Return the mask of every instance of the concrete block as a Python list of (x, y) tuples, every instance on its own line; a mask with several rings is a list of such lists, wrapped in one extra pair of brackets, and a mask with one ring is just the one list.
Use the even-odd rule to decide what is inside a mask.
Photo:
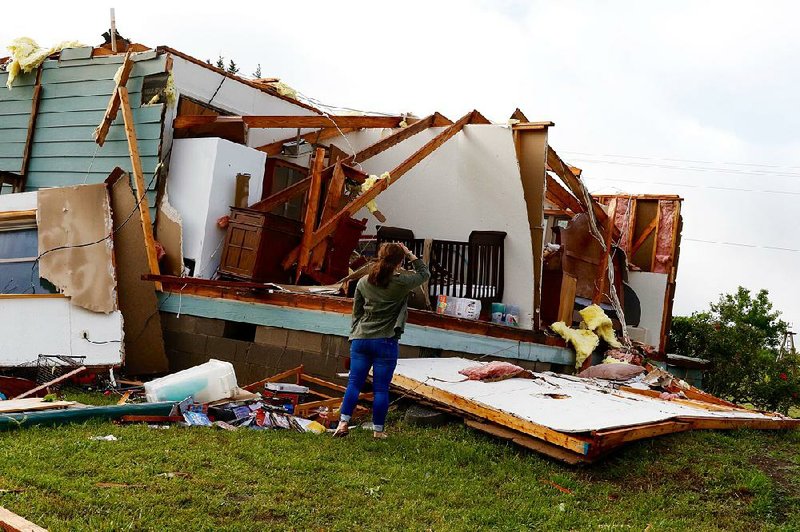
[(194, 365), (192, 354), (177, 350), (171, 349), (166, 352), (170, 372), (174, 372), (189, 368)]
[(196, 317), (187, 315), (179, 315), (168, 312), (161, 312), (161, 319), (162, 327), (166, 330), (193, 333), (195, 332)]
[(199, 334), (175, 331), (165, 335), (165, 348), (177, 350), (206, 356), (206, 348), (207, 336)]
[(258, 326), (256, 330), (254, 342), (258, 344), (263, 344), (284, 347), (287, 345), (287, 341), (289, 330), (280, 328), (264, 326)]
[(420, 347), (415, 346), (399, 345), (399, 358), (420, 358)]
[(236, 360), (236, 355), (239, 348), (239, 344), (246, 343), (235, 340), (214, 336), (208, 336), (206, 344), (206, 352), (210, 358), (216, 358), (220, 360), (231, 361)]
[(215, 336), (219, 337), (223, 336), (225, 325), (225, 320), (214, 319), (210, 318), (195, 317), (195, 325), (194, 332), (210, 336)]
[(288, 335), (287, 346), (289, 348), (298, 349), (307, 352), (324, 353), (327, 342), (326, 335), (304, 331), (291, 330)]
[(237, 348), (234, 359), (238, 362), (248, 362), (249, 353), (252, 348), (256, 347), (257, 344), (250, 342), (237, 341)]
[(327, 354), (335, 356), (349, 356), (350, 350), (350, 343), (347, 337), (328, 335), (328, 343)]
[(537, 362), (539, 361), (535, 362), (535, 366), (534, 371), (536, 372), (540, 372), (553, 371), (553, 364), (545, 362)]
[(341, 368), (339, 366), (340, 359), (335, 356), (328, 356), (324, 354), (308, 352), (303, 352), (302, 361), (304, 368), (304, 372), (313, 375), (328, 379), (332, 379)]

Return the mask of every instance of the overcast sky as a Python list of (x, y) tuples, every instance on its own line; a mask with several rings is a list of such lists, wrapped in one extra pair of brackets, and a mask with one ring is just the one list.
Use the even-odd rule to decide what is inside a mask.
[[(150, 46), (166, 44), (202, 59), (231, 58), (249, 75), (260, 62), (263, 76), (277, 76), (304, 94), (326, 103), (372, 111), (428, 113), (437, 110), (454, 119), (475, 107), (494, 121), (504, 122), (518, 105), (531, 120), (552, 120), (551, 143), (566, 160), (582, 168), (590, 191), (680, 194), (684, 199), (684, 228), (675, 310), (678, 315), (707, 308), (709, 302), (741, 285), (756, 290), (765, 287), (786, 319), (800, 329), (800, 220), (800, 83), (800, 39), (797, 35), (799, 2), (561, 1), (429, 1), (373, 2), (176, 2), (116, 5), (118, 30), (122, 35)], [(3, 7), (2, 45), (19, 36), (30, 36), (46, 47), (65, 39), (97, 44), (109, 24), (107, 3), (16, 2)]]

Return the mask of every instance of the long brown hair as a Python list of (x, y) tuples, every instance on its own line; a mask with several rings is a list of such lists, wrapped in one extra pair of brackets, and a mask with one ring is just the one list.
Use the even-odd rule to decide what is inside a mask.
[(378, 262), (372, 268), (367, 279), (373, 285), (385, 288), (387, 287), (396, 269), (402, 262), (405, 257), (405, 252), (401, 246), (395, 243), (385, 243), (381, 245), (378, 254)]

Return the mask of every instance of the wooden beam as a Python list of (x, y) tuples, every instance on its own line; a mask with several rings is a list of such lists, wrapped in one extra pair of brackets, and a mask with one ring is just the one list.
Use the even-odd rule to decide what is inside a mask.
[(433, 127), (446, 127), (452, 125), (454, 122), (438, 112), (434, 112), (434, 118)]
[(511, 120), (517, 120), (522, 123), (526, 123), (530, 121), (528, 119), (525, 115), (521, 110), (517, 107), (510, 117)]
[(304, 192), (311, 186), (312, 177), (307, 177), (273, 194), (249, 207), (251, 209), (267, 212), (297, 196)]
[(573, 465), (588, 463), (592, 459), (577, 453), (507, 428), (493, 423), (481, 422), (469, 419), (464, 420), (465, 425), (503, 439), (511, 441), (516, 444), (526, 448), (545, 455), (557, 460)]
[(390, 178), (378, 181), (371, 189), (361, 194), (342, 209), (316, 231), (310, 243), (311, 247), (315, 246), (326, 237), (333, 233), (342, 217), (351, 215), (359, 210), (376, 197), (392, 183), (396, 181), (420, 162), (455, 135), (467, 124), (481, 116), (477, 111), (472, 111), (450, 126), (389, 172)]
[(101, 122), (94, 132), (93, 137), (99, 146), (103, 146), (107, 134), (112, 123), (115, 119), (121, 103), (119, 89), (125, 87), (134, 65), (131, 56), (132, 52), (129, 48), (124, 58), (116, 85), (108, 104), (103, 118)]
[(632, 258), (634, 254), (638, 251), (647, 239), (655, 230), (658, 225), (659, 219), (658, 215), (653, 219), (639, 236), (635, 242), (631, 246), (629, 252), (629, 258)]
[[(605, 225), (608, 217), (598, 202), (593, 199), (588, 193), (579, 177), (573, 173), (571, 167), (564, 162), (552, 147), (548, 146), (547, 151), (547, 165), (564, 183), (572, 193), (586, 209), (591, 208), (599, 224)], [(587, 205), (587, 199), (584, 195), (584, 191), (591, 205)]]
[(338, 212), (340, 203), (341, 203), (344, 191), (345, 175), (341, 162), (337, 162), (334, 167), (332, 177), (328, 184), (327, 193), (322, 212), (321, 221), (323, 224), (332, 218), (335, 213)]
[(564, 322), (567, 326), (571, 327), (573, 322), (574, 307), (577, 287), (577, 277), (562, 272), (562, 277), (560, 291), (559, 307), (557, 316), (557, 320)]
[[(147, 189), (144, 179), (134, 122), (127, 89), (121, 85), (117, 90), (124, 121), (124, 125), (128, 144), (140, 217), (145, 243), (149, 268), (151, 273), (158, 275), (160, 271), (157, 256), (149, 207), (146, 193)], [(161, 283), (155, 282), (156, 290), (161, 290)]]
[(303, 235), (299, 249), (298, 262), (296, 274), (296, 282), (298, 282), (309, 261), (309, 253), (312, 248), (311, 242), (317, 221), (320, 196), (322, 185), (322, 172), (324, 168), (325, 150), (322, 148), (317, 148), (315, 152), (312, 168), (311, 181), (306, 204)]
[(51, 386), (57, 384), (81, 373), (87, 369), (84, 365), (76, 369), (58, 377), (50, 381), (25, 392), (14, 398), (15, 399), (21, 399), (32, 396), (41, 391), (46, 389)]
[(333, 116), (223, 116), (188, 115), (176, 117), (172, 127), (177, 130), (212, 124), (237, 123), (243, 123), (252, 128), (368, 128), (396, 128), (403, 120), (403, 116), (361, 116), (355, 115)]
[(586, 210), (581, 203), (551, 176), (547, 173), (546, 178), (546, 191), (548, 194), (552, 194), (553, 198), (557, 200), (555, 203), (561, 208), (565, 210), (570, 210), (575, 214), (583, 212)]
[(42, 88), (41, 82), (42, 68), (41, 64), (37, 71), (36, 83), (32, 97), (31, 113), (29, 121), (25, 147), (23, 153), (23, 157), (20, 171), (21, 179), (18, 180), (18, 190), (14, 192), (23, 192), (25, 185), (25, 178), (30, 160), (30, 154), (34, 137)]
[[(608, 268), (613, 268), (614, 266), (610, 261), (612, 250), (612, 241), (615, 225), (615, 217), (617, 205), (617, 199), (613, 199), (609, 206), (608, 220), (602, 230), (603, 234), (604, 243), (606, 251), (601, 258), (597, 269), (595, 285), (595, 290), (592, 300), (592, 304), (600, 304), (603, 298), (608, 280)], [(610, 286), (610, 290), (616, 290), (616, 287)]]
[(363, 149), (344, 161), (350, 163), (357, 162), (362, 162), (380, 153), (433, 126), (435, 119), (435, 115), (431, 115), (408, 126), (400, 129), (380, 140)]
[[(315, 144), (319, 142), (358, 130), (359, 128), (332, 128), (319, 129), (319, 130), (301, 135), (299, 139), (303, 140), (309, 143)], [(298, 136), (292, 136), (275, 142), (258, 147), (257, 150), (265, 152), (270, 156), (275, 156), (281, 154), (282, 148), (284, 144), (297, 140)]]
[(5, 508), (0, 507), (0, 530), (7, 532), (47, 532), (47, 529), (41, 527), (27, 520)]

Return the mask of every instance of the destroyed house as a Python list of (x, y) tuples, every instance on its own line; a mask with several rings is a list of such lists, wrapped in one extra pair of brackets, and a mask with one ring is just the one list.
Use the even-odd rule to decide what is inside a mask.
[[(330, 376), (346, 368), (352, 285), (364, 273), (381, 241), (403, 241), (430, 265), (433, 278), (412, 298), (407, 329), (401, 341), (401, 357), (461, 355), (512, 359), (540, 370), (575, 366), (575, 353), (548, 326), (560, 321), (571, 327), (581, 320), (576, 311), (597, 302), (613, 320), (616, 330), (651, 347), (657, 359), (665, 353), (678, 262), (681, 199), (675, 196), (591, 196), (581, 180), (581, 171), (565, 163), (547, 141), (552, 122), (531, 122), (517, 109), (507, 123), (493, 124), (476, 110), (459, 117), (330, 113), (312, 106), (276, 79), (247, 80), (168, 47), (150, 48), (133, 43), (112, 54), (109, 45), (62, 49), (0, 91), (0, 205), (3, 293), (0, 300), (5, 318), (0, 366), (34, 363), (40, 353), (84, 357), (87, 365), (125, 365), (129, 374), (151, 374), (184, 368), (214, 358), (232, 361), (241, 380), (254, 381), (275, 371), (302, 364), (312, 373)], [(35, 333), (59, 322), (59, 343)], [(0, 73), (4, 86), (10, 73)]]

